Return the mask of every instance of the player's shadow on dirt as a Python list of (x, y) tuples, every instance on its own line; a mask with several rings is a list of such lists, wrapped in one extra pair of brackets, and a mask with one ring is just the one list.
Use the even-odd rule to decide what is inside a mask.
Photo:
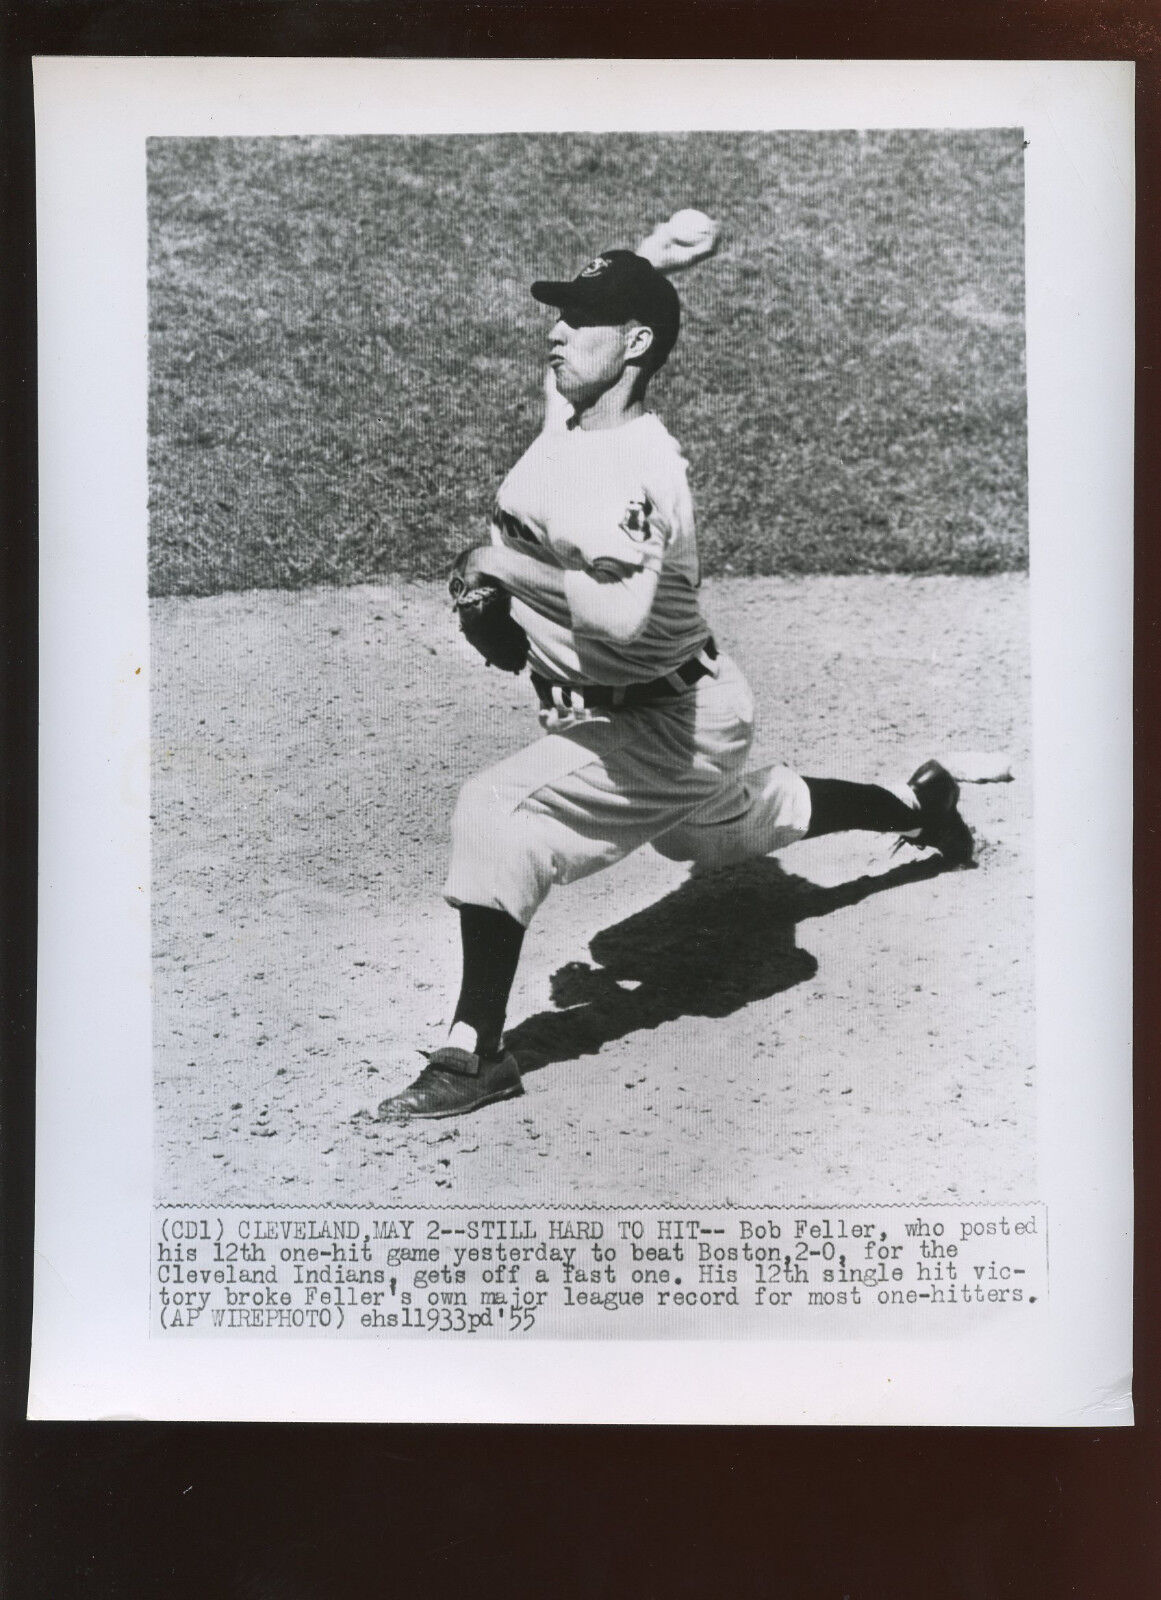
[(796, 924), (854, 904), (876, 893), (938, 875), (946, 867), (936, 856), (828, 888), (788, 872), (774, 858), (765, 858), (688, 881), (650, 907), (598, 933), (588, 946), (597, 966), (578, 961), (565, 964), (550, 980), (555, 1009), (537, 1013), (509, 1031), (507, 1039), (524, 1072), (598, 1051), (605, 1043), (686, 1016), (725, 1016), (757, 1000), (767, 999), (815, 975), (816, 958), (796, 945)]

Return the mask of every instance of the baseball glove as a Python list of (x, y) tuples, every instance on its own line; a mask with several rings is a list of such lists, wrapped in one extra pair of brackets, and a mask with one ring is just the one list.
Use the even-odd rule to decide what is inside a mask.
[(449, 581), (449, 588), (457, 621), (466, 640), (484, 659), (487, 664), (518, 675), (529, 659), (527, 634), (510, 613), (510, 594), (496, 579), (471, 572), (467, 556), (461, 556), (453, 568)]

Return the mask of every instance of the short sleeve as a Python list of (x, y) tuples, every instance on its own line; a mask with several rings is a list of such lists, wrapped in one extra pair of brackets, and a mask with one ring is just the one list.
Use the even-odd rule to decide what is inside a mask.
[(641, 488), (613, 504), (602, 520), (603, 526), (593, 529), (586, 540), (584, 553), (587, 565), (597, 570), (660, 570), (671, 535), (671, 529), (648, 490)]

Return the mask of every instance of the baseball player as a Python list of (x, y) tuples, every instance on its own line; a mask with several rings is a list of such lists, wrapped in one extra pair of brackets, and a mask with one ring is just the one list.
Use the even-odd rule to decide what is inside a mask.
[(544, 736), (467, 782), (455, 807), (445, 898), (459, 913), (463, 957), (462, 984), (446, 1042), (431, 1052), (414, 1083), (379, 1107), (382, 1120), (450, 1117), (523, 1093), (519, 1065), (503, 1043), (506, 1009), (526, 929), (550, 889), (604, 869), (647, 843), (668, 858), (711, 869), (777, 850), (801, 838), (849, 829), (889, 832), (940, 852), (951, 866), (971, 864), (973, 839), (958, 811), (959, 785), (941, 765), (929, 760), (900, 788), (804, 777), (782, 765), (746, 772), (755, 716), (751, 692), (739, 667), (718, 647), (698, 605), (699, 563), (686, 460), (645, 397), (678, 338), (681, 304), (670, 278), (643, 253), (609, 248), (585, 265), (572, 281), (533, 283), (532, 296), (557, 312), (547, 338), (556, 399), (542, 431), (503, 480), (496, 499), (489, 543), (464, 553), (450, 583), (464, 632), (489, 660), (514, 672), (529, 666)]

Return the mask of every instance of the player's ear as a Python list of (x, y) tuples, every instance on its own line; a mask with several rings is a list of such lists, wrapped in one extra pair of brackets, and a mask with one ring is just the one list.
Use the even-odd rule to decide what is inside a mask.
[(640, 324), (631, 324), (626, 335), (625, 348), (625, 356), (627, 361), (640, 361), (652, 346), (654, 339), (653, 330), (647, 326)]

